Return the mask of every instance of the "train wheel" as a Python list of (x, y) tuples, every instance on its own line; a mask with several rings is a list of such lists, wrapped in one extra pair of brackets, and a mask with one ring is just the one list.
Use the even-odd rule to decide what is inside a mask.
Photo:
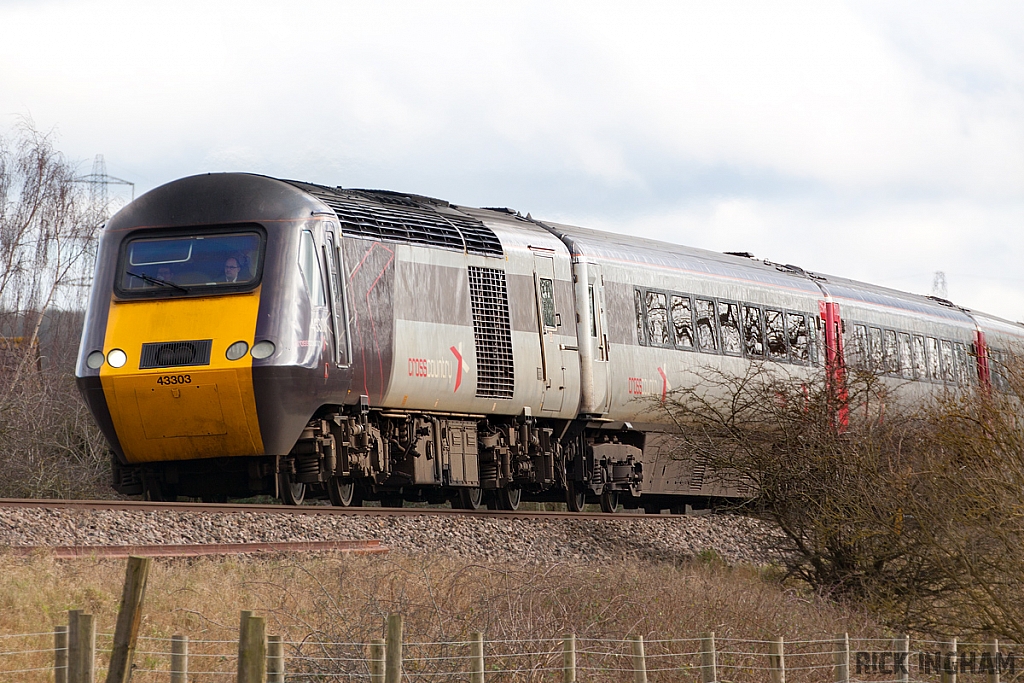
[(571, 481), (567, 483), (566, 494), (566, 502), (568, 511), (573, 512), (581, 512), (584, 508), (586, 501), (586, 487), (583, 483)]
[(498, 509), (503, 510), (513, 511), (517, 510), (520, 504), (522, 495), (522, 489), (517, 486), (507, 486), (504, 488), (498, 489), (495, 494)]
[(484, 506), (483, 495), (483, 490), (479, 487), (471, 487), (469, 488), (460, 488), (452, 499), (452, 507), (457, 509), (470, 510), (477, 510)]
[(600, 497), (600, 503), (602, 512), (609, 513), (614, 513), (618, 505), (618, 492), (610, 489), (606, 487), (603, 491)]
[(173, 502), (178, 498), (172, 489), (161, 483), (158, 479), (144, 477), (143, 482), (143, 499), (147, 501), (162, 502)]
[(392, 508), (402, 508), (404, 505), (404, 499), (400, 493), (382, 493), (380, 497), (380, 503), (381, 507)]
[(342, 480), (337, 477), (331, 477), (327, 483), (326, 488), (332, 505), (340, 507), (358, 507), (362, 505), (362, 497), (357, 484), (351, 480)]
[(304, 483), (300, 482), (292, 482), (290, 473), (281, 473), (279, 481), (280, 496), (283, 504), (296, 506), (302, 504), (306, 495), (306, 487)]

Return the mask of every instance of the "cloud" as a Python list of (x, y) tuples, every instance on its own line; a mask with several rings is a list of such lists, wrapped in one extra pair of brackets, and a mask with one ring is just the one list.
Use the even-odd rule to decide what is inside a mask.
[(949, 272), (951, 295), (961, 289), (971, 305), (1022, 318), (1017, 270), (1024, 189), (1024, 10), (1019, 4), (781, 2), (670, 3), (666, 2), (372, 3), (183, 2), (161, 5), (102, 0), (0, 4), (0, 115), (31, 112), (41, 127), (57, 126), (64, 148), (83, 159), (102, 151), (113, 169), (140, 179), (140, 189), (198, 171), (246, 170), (329, 183), (406, 190), (477, 205), (510, 205), (540, 216), (621, 229), (717, 249), (748, 249), (822, 270), (893, 283), (916, 272), (902, 287), (927, 289), (935, 269)]

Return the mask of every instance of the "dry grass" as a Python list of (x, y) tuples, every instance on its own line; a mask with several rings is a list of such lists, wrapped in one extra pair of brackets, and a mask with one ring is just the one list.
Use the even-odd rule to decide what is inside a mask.
[[(394, 556), (347, 556), (205, 559), (155, 562), (150, 576), (142, 634), (153, 639), (185, 634), (193, 640), (230, 641), (236, 639), (239, 610), (250, 609), (267, 618), (268, 632), (285, 636), (289, 655), (308, 657), (290, 664), (292, 670), (365, 672), (362, 647), (316, 646), (313, 642), (362, 643), (382, 636), (385, 616), (396, 611), (404, 615), (406, 642), (465, 641), (472, 631), (483, 631), (489, 641), (522, 641), (574, 633), (581, 639), (621, 639), (635, 634), (653, 640), (697, 637), (703, 631), (714, 630), (720, 639), (762, 640), (784, 634), (788, 640), (815, 640), (844, 630), (866, 638), (882, 633), (866, 616), (785, 590), (763, 572), (748, 568), (727, 568), (712, 558), (686, 566), (625, 562), (599, 567), (555, 564), (514, 566), (474, 563), (437, 556)], [(118, 561), (56, 561), (43, 555), (28, 559), (0, 555), (0, 634), (45, 632), (66, 621), (65, 610), (78, 607), (95, 614), (99, 633), (112, 632), (125, 564)], [(537, 655), (523, 660), (492, 658), (494, 667), (532, 668), (533, 675), (491, 676), (488, 680), (541, 680), (547, 667), (560, 663), (560, 656)], [(222, 652), (229, 656), (193, 660), (197, 666), (231, 671), (232, 644), (195, 646), (193, 651)], [(557, 642), (488, 644), (489, 653), (558, 650)], [(465, 655), (459, 648), (406, 647), (407, 656)], [(612, 669), (629, 665), (613, 656), (581, 655), (581, 662)], [(464, 660), (446, 663), (426, 662), (406, 667), (423, 672), (465, 667)], [(136, 662), (144, 669), (167, 669), (166, 657), (142, 654)], [(626, 651), (620, 645), (581, 640), (581, 651)], [(20, 658), (18, 668), (49, 665), (48, 653)], [(161, 641), (142, 641), (141, 651), (162, 652), (169, 648)], [(649, 655), (668, 650), (670, 645), (651, 642)], [(672, 644), (675, 652), (698, 649), (695, 643)], [(728, 648), (763, 651), (764, 645), (753, 643)], [(0, 661), (0, 672), (14, 668), (13, 661)], [(665, 658), (651, 661), (662, 666), (671, 662)], [(667, 679), (652, 672), (652, 680)], [(101, 649), (110, 640), (100, 637)]]

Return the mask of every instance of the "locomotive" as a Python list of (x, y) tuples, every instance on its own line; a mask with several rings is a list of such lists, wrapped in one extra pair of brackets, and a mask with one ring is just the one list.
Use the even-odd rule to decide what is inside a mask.
[(948, 303), (731, 253), (723, 254), (543, 221), (507, 208), (472, 208), (418, 195), (335, 187), (229, 172), (186, 177), (147, 192), (113, 216), (102, 231), (76, 372), (79, 389), (111, 447), (114, 489), (158, 501), (185, 496), (211, 501), (268, 494), (294, 506), (308, 497), (327, 498), (337, 506), (450, 501), (454, 507), (516, 509), (522, 500), (562, 501), (575, 512), (591, 501), (610, 513), (620, 505), (652, 511), (747, 495), (742, 484), (719, 481), (679, 451), (671, 425), (653, 406), (702, 368), (741, 374), (754, 362), (783, 365), (798, 376), (860, 363), (921, 392), (1000, 381), (988, 359), (1024, 339), (1023, 326)]

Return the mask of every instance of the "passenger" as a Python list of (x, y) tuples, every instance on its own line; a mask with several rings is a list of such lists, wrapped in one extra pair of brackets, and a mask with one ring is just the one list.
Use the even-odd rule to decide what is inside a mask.
[(238, 277), (240, 272), (239, 260), (234, 257), (228, 257), (225, 262), (224, 267), (224, 282), (233, 283), (238, 281)]

